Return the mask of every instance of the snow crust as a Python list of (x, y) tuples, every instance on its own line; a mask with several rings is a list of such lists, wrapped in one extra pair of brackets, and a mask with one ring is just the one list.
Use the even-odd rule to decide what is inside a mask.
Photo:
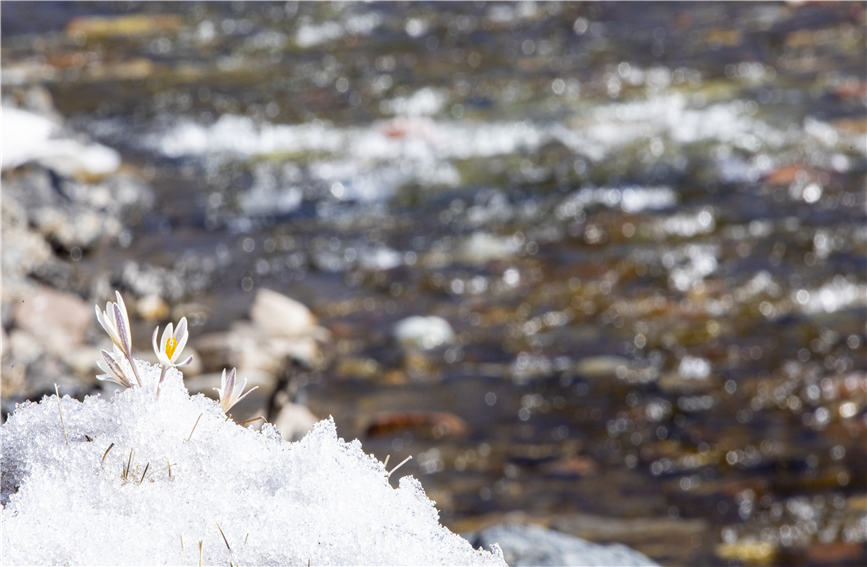
[[(0, 430), (2, 454), (2, 564), (198, 564), (201, 540), (204, 564), (279, 565), (392, 564), (417, 565), (505, 565), (500, 552), (479, 550), (438, 523), (438, 512), (416, 479), (404, 476), (393, 489), (382, 462), (364, 453), (359, 442), (339, 440), (333, 420), (322, 421), (298, 443), (284, 442), (271, 424), (257, 431), (238, 425), (224, 415), (215, 401), (201, 395), (189, 396), (178, 371), (170, 369), (157, 400), (154, 387), (160, 367), (136, 361), (145, 386), (118, 391), (108, 400), (96, 394), (80, 402), (67, 396), (61, 400), (68, 445), (60, 421), (56, 395), (20, 405)], [(127, 462), (131, 463), (125, 480), (122, 473)]]

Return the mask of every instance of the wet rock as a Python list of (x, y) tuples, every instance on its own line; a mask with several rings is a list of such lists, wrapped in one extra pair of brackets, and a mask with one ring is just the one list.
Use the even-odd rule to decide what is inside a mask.
[(499, 545), (503, 552), (507, 563), (512, 566), (572, 565), (593, 566), (652, 566), (657, 564), (641, 553), (619, 544), (601, 545), (555, 531), (532, 525), (513, 525), (507, 524), (490, 527), (475, 534), (465, 534), (466, 538), (476, 547), (488, 548), (493, 544)]
[(366, 434), (371, 437), (399, 434), (409, 432), (422, 437), (438, 439), (449, 437), (459, 437), (465, 435), (468, 431), (468, 424), (461, 418), (453, 414), (442, 412), (413, 411), (411, 412), (392, 412), (382, 413), (374, 417), (366, 429)]
[(61, 292), (45, 287), (37, 287), (14, 302), (14, 322), (17, 327), (31, 334), (46, 351), (60, 356), (84, 343), (85, 335), (92, 324), (93, 316), (92, 308), (77, 296)]
[(307, 407), (299, 404), (289, 403), (282, 407), (273, 422), (285, 440), (290, 441), (296, 441), (302, 438), (313, 426), (318, 420)]
[(396, 339), (402, 344), (416, 347), (425, 350), (430, 350), (453, 342), (455, 338), (451, 325), (443, 318), (434, 316), (412, 316), (398, 322), (395, 326), (393, 332)]

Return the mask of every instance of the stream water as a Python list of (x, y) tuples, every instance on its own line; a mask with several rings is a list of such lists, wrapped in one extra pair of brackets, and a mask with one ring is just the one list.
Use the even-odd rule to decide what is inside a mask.
[[(73, 263), (73, 281), (82, 286), (98, 277), (187, 306), (194, 333), (223, 329), (245, 314), (258, 287), (276, 289), (309, 305), (332, 335), (324, 366), (295, 385), (299, 399), (380, 456), (415, 456), (404, 471), (419, 476), (449, 525), (463, 531), (516, 514), (594, 539), (622, 541), (667, 564), (858, 564), (867, 560), (867, 334), (867, 232), (864, 189), (867, 127), (863, 4), (536, 4), (9, 3), (2, 6), (4, 89), (42, 85), (70, 127), (120, 151), (125, 165), (154, 187), (154, 207), (134, 214), (118, 245), (88, 252)], [(440, 315), (455, 329), (453, 343), (427, 351), (400, 348), (391, 336), (395, 322), (410, 315)], [(408, 429), (400, 425), (400, 413), (425, 411), (432, 422)]]

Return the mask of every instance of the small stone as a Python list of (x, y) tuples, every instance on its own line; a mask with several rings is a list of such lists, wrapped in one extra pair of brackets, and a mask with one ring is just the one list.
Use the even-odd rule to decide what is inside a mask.
[(413, 346), (425, 350), (430, 350), (453, 342), (455, 338), (451, 325), (444, 318), (433, 316), (412, 316), (398, 322), (394, 328), (394, 336), (401, 344)]

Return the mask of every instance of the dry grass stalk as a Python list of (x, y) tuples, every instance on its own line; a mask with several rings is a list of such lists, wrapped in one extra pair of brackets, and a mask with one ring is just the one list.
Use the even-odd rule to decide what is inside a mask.
[(203, 563), (203, 542), (201, 539), (198, 543), (199, 553), (199, 558), (198, 567), (202, 567)]
[(133, 456), (134, 451), (131, 447), (129, 456), (127, 461), (124, 465), (123, 463), (122, 478), (125, 480), (127, 480), (128, 475), (131, 470), (131, 463)]
[(391, 471), (389, 471), (387, 476), (390, 478), (390, 476), (406, 463), (412, 459), (412, 456), (410, 455), (393, 468)]
[(255, 421), (260, 420), (264, 422), (268, 421), (264, 418), (265, 417), (259, 416), (253, 418), (239, 422), (238, 421), (238, 425), (242, 425), (242, 426)]
[(188, 437), (187, 441), (191, 440), (192, 435), (196, 428), (203, 414), (204, 413), (200, 413)]
[(107, 455), (114, 446), (115, 444), (112, 442), (108, 447), (104, 453), (101, 460), (101, 465), (103, 464), (105, 459), (106, 459)]
[(63, 419), (61, 403), (59, 391), (57, 384), (55, 382), (55, 391), (57, 396), (59, 415), (60, 413), (60, 419), (67, 447), (69, 444), (69, 442), (66, 428), (65, 427), (64, 419)]
[(222, 537), (227, 548), (230, 552), (232, 551), (230, 546), (224, 533), (219, 524), (220, 523), (216, 523), (218, 529)]
[(140, 485), (143, 481), (149, 467), (149, 461), (146, 465), (141, 477), (138, 483)]

